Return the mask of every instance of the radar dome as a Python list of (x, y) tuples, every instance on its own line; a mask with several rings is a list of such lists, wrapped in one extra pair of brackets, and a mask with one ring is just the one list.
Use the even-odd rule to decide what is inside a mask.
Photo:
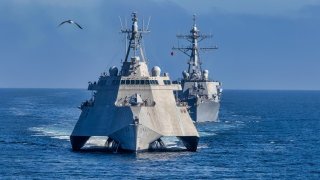
[(160, 76), (161, 72), (161, 71), (160, 67), (156, 66), (155, 65), (152, 69), (152, 76)]
[(194, 26), (193, 29), (193, 31), (197, 31), (198, 30), (196, 26)]
[(118, 74), (118, 68), (115, 66), (113, 66), (109, 68), (109, 72), (110, 76), (117, 76)]
[(184, 78), (184, 79), (188, 79), (190, 75), (189, 74), (187, 71), (183, 71), (182, 74)]
[(206, 80), (208, 80), (209, 75), (209, 71), (208, 70), (204, 70), (203, 73), (203, 78)]

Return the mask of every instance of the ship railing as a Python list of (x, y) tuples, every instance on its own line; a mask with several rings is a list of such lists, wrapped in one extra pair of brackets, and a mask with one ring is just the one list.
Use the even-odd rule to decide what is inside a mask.
[(83, 109), (87, 107), (91, 107), (94, 106), (94, 100), (90, 99), (92, 100), (87, 100), (81, 104), (82, 105), (78, 108)]
[(183, 80), (181, 81), (195, 82), (215, 82), (219, 83), (220, 86), (221, 84), (221, 82), (216, 80), (210, 79), (194, 79), (196, 80), (186, 79), (188, 80)]
[(172, 81), (172, 84), (181, 84), (181, 81), (179, 80), (175, 81)]
[(88, 82), (88, 90), (96, 90), (97, 88), (97, 82), (95, 81), (93, 82)]

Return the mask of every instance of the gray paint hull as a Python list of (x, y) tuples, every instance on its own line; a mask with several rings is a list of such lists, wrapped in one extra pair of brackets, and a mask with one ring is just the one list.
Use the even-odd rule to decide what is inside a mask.
[(188, 100), (188, 104), (190, 107), (189, 112), (192, 119), (196, 122), (214, 122), (218, 121), (218, 117), (220, 105), (220, 103), (213, 101), (209, 100), (205, 100), (199, 103), (198, 104), (196, 98), (192, 99), (190, 99)]

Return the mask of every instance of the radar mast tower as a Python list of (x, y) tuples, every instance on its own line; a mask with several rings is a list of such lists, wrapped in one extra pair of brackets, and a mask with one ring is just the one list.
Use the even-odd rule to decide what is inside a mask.
[(146, 61), (145, 59), (143, 50), (142, 45), (142, 34), (151, 32), (147, 29), (149, 28), (145, 29), (139, 29), (138, 26), (138, 21), (137, 14), (138, 13), (134, 12), (132, 14), (132, 25), (131, 29), (127, 28), (123, 29), (121, 29), (121, 33), (127, 34), (127, 40), (129, 40), (129, 43), (126, 52), (125, 62), (128, 62), (129, 54), (130, 54), (132, 49), (133, 53), (133, 57), (136, 57), (139, 53), (141, 57), (141, 60), (145, 62)]
[(202, 71), (201, 63), (199, 53), (200, 49), (202, 51), (214, 50), (219, 48), (217, 46), (211, 47), (199, 47), (198, 43), (207, 38), (212, 38), (212, 35), (202, 34), (201, 34), (196, 25), (196, 16), (194, 13), (193, 18), (193, 26), (191, 30), (190, 29), (190, 34), (186, 35), (177, 35), (176, 37), (179, 39), (185, 39), (191, 43), (191, 46), (175, 47), (172, 48), (172, 50), (178, 50), (180, 51), (189, 57), (188, 65), (188, 71), (187, 71), (189, 75), (188, 80), (200, 80), (203, 78)]

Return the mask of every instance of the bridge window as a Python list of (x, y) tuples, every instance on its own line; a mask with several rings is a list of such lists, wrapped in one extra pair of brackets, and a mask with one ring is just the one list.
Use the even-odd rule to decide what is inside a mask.
[(164, 84), (167, 85), (171, 85), (171, 81), (169, 80), (163, 80)]
[[(159, 80), (120, 80), (122, 81), (117, 80), (113, 80), (112, 83), (112, 84), (116, 85), (120, 84), (125, 85), (123, 84), (130, 85), (151, 85), (149, 84), (153, 85), (157, 85), (159, 84), (158, 81)], [(170, 80), (169, 82), (164, 82), (167, 83), (171, 84)]]

